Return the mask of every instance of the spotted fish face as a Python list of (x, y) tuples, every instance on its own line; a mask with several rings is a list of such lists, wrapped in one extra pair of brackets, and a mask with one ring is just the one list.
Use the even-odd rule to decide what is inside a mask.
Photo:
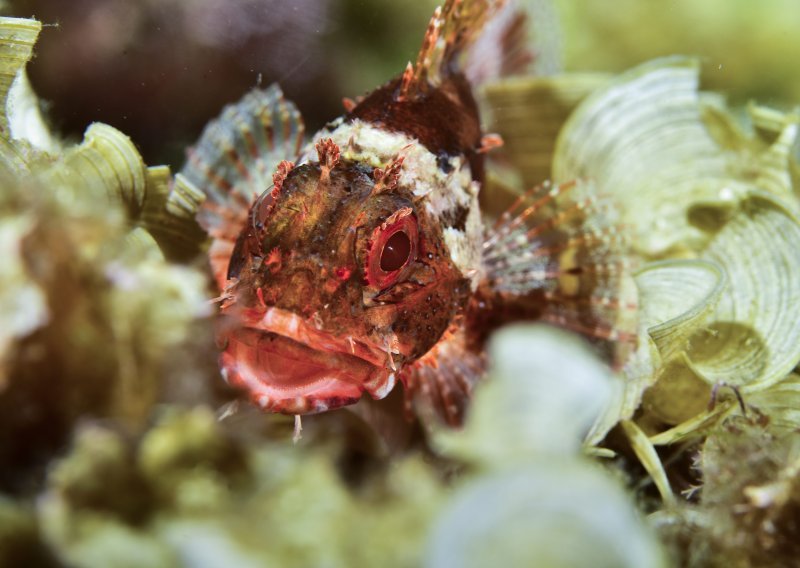
[(227, 334), (223, 366), (230, 382), (245, 387), (260, 406), (285, 413), (317, 412), (355, 402), (365, 390), (375, 398), (382, 398), (393, 388), (399, 369), (429, 351), (463, 310), (471, 291), (471, 282), (453, 260), (440, 222), (429, 207), (428, 196), (421, 197), (403, 181), (408, 179), (404, 156), (397, 156), (383, 168), (374, 168), (364, 160), (349, 160), (329, 138), (318, 143), (319, 159), (291, 169), (255, 201), (231, 257), (227, 277), (236, 283), (233, 289), (235, 301), (225, 310), (235, 323)]

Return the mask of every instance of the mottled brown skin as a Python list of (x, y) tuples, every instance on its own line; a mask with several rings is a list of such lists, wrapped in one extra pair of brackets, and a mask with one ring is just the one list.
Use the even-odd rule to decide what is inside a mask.
[[(463, 75), (455, 74), (447, 77), (441, 86), (424, 90), (412, 98), (398, 97), (402, 78), (398, 77), (374, 91), (364, 99), (346, 116), (347, 120), (359, 119), (377, 124), (391, 131), (402, 132), (416, 138), (430, 151), (439, 156), (464, 155), (467, 159), (474, 179), (482, 183), (484, 176), (484, 154), (477, 151), (481, 143), (482, 133), (478, 109), (469, 83)], [(496, 293), (492, 282), (484, 281), (461, 312), (464, 316), (466, 347), (474, 353), (482, 353), (487, 337), (499, 327), (517, 321), (534, 321), (540, 319), (547, 302), (540, 290), (533, 290), (524, 296)], [(438, 219), (442, 225), (463, 228), (463, 216), (456, 215), (451, 219)]]
[[(334, 337), (350, 337), (383, 346), (392, 332), (398, 341), (392, 363), (398, 367), (423, 355), (437, 342), (467, 301), (470, 286), (453, 264), (443, 243), (440, 223), (415, 205), (410, 189), (401, 187), (375, 194), (373, 172), (357, 164), (345, 162), (336, 166), (324, 180), (320, 165), (315, 163), (300, 166), (291, 171), (283, 183), (268, 217), (260, 228), (247, 227), (231, 261), (239, 280), (237, 301), (238, 307), (257, 310), (274, 307), (294, 313), (316, 323), (319, 329)], [(376, 230), (394, 214), (409, 208), (418, 226), (418, 244), (415, 256), (402, 268), (396, 281), (385, 287), (371, 284), (365, 269), (369, 254), (379, 254), (371, 249)]]
[(521, 321), (535, 321), (540, 319), (547, 302), (541, 290), (532, 290), (525, 295), (517, 295), (496, 293), (488, 282), (483, 281), (479, 286), (472, 298), (466, 311), (465, 324), (465, 333), (466, 345), (474, 353), (483, 353), (486, 341), (493, 332), (502, 326)]
[(402, 132), (415, 138), (435, 155), (442, 157), (464, 155), (470, 165), (473, 179), (483, 182), (484, 172), (483, 155), (478, 152), (482, 136), (478, 108), (469, 83), (462, 74), (452, 74), (438, 87), (428, 87), (412, 97), (403, 98), (399, 96), (402, 77), (398, 77), (369, 94), (346, 116), (347, 120), (358, 119), (378, 125), (394, 132)]

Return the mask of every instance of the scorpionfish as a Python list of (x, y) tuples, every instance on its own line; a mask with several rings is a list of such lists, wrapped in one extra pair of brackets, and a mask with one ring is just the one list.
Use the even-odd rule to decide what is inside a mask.
[[(448, 0), (434, 12), (415, 63), (387, 83), (356, 101), (345, 100), (346, 113), (306, 140), (302, 118), (276, 85), (252, 91), (207, 126), (177, 179), (206, 195), (197, 220), (213, 240), (209, 250), (212, 273), (221, 292), (220, 367), (226, 382), (243, 389), (264, 410), (297, 415), (321, 412), (357, 402), (364, 392), (379, 400), (401, 382), (410, 408), (423, 407), (448, 424), (460, 424), (473, 387), (486, 372), (485, 341), (493, 329), (513, 321), (544, 321), (585, 334), (612, 364), (620, 364), (633, 333), (632, 300), (626, 286), (624, 239), (580, 182), (538, 187), (520, 194), (514, 206), (485, 226), (477, 198), (486, 178), (486, 152), (499, 144), (499, 137), (484, 133), (474, 89), (487, 75), (493, 47), (517, 45), (522, 14), (503, 0)], [(497, 62), (495, 75), (514, 71), (527, 59), (505, 48), (513, 65)]]

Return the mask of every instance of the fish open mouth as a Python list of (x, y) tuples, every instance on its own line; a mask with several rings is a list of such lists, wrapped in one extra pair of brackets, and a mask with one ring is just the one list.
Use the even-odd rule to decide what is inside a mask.
[(290, 414), (307, 414), (320, 412), (355, 403), (365, 390), (375, 399), (383, 398), (390, 392), (396, 381), (387, 352), (373, 345), (352, 339), (335, 337), (309, 324), (297, 315), (278, 308), (268, 308), (266, 312), (245, 310), (237, 327), (225, 335), (227, 346), (221, 356), (221, 365), (226, 381), (231, 385), (245, 389), (252, 400), (263, 409)]

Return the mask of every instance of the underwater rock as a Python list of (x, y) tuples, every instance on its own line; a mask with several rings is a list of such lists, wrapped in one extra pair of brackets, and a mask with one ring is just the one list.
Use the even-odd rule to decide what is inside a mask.
[(46, 545), (41, 537), (39, 525), (33, 508), (15, 502), (0, 495), (0, 567), (6, 568), (12, 568), (20, 566), (32, 566), (45, 568), (62, 566), (53, 553)]
[(706, 439), (695, 465), (702, 476), (702, 485), (696, 489), (697, 503), (674, 510), (655, 513), (653, 519), (677, 564), (694, 567), (714, 565), (748, 568), (752, 566), (775, 568), (795, 565), (800, 551), (800, 446), (796, 432), (777, 434), (771, 431), (766, 420), (753, 416), (729, 418)]
[(282, 441), (267, 443), (254, 439), (242, 442), (228, 434), (208, 409), (183, 410), (171, 407), (138, 442), (97, 423), (80, 431), (70, 454), (53, 467), (46, 493), (39, 498), (37, 510), (45, 542), (64, 560), (75, 566), (102, 566), (103, 559), (112, 558), (122, 566), (177, 566), (210, 567), (235, 562), (237, 566), (333, 566), (418, 565), (423, 536), (446, 494), (433, 466), (417, 455), (397, 460), (386, 476), (373, 477), (353, 492), (334, 466), (339, 449), (328, 443), (294, 445), (288, 435)]
[(84, 142), (75, 146), (41, 142), (50, 135), (34, 117), (38, 104), (31, 91), (18, 88), (41, 26), (39, 22), (2, 17), (0, 23), (0, 98), (6, 111), (0, 118), (0, 161), (3, 190), (0, 200), (0, 243), (7, 259), (0, 271), (0, 313), (3, 319), (0, 349), (0, 490), (25, 493), (34, 492), (49, 459), (67, 443), (72, 426), (85, 415), (113, 416), (134, 428), (148, 417), (164, 383), (162, 373), (167, 356), (187, 337), (189, 325), (208, 313), (205, 275), (193, 268), (168, 264), (152, 237), (140, 226), (142, 213), (146, 208), (149, 173), (131, 140), (113, 128), (97, 123), (88, 128)]

